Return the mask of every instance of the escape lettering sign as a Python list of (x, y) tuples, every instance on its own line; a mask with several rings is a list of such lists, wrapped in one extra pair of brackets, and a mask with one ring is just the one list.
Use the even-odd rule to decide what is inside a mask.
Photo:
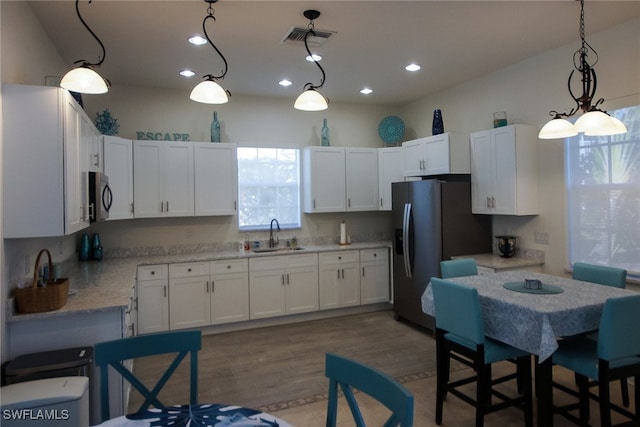
[(136, 139), (139, 140), (178, 141), (190, 141), (190, 135), (187, 133), (163, 132), (154, 132), (136, 131)]

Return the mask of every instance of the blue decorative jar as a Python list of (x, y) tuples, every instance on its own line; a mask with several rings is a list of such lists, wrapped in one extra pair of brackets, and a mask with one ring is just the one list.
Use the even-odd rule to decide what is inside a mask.
[(211, 142), (220, 142), (221, 140), (220, 127), (220, 123), (218, 120), (217, 116), (217, 112), (213, 111), (213, 119), (211, 123)]
[(321, 146), (330, 146), (329, 128), (328, 128), (327, 124), (327, 120), (325, 117), (323, 120), (323, 125), (321, 129)]
[(91, 258), (94, 260), (98, 260), (98, 261), (102, 260), (103, 256), (103, 248), (101, 244), (100, 238), (98, 233), (94, 233), (96, 234), (93, 234), (92, 243)]
[(436, 109), (435, 111), (434, 109), (432, 128), (432, 135), (436, 135), (444, 133), (444, 127), (443, 122), (442, 113), (440, 109)]
[(89, 236), (85, 233), (86, 234), (82, 234), (79, 251), (79, 260), (81, 261), (85, 261), (89, 260), (90, 256), (90, 247)]

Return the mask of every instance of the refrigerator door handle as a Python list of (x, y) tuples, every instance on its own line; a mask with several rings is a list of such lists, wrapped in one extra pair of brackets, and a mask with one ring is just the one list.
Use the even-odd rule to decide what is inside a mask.
[(409, 229), (410, 223), (411, 211), (412, 207), (411, 203), (405, 203), (404, 209), (403, 226), (403, 250), (405, 273), (408, 278), (412, 278), (412, 273), (411, 260), (409, 252), (410, 245), (409, 240), (410, 232), (411, 230)]

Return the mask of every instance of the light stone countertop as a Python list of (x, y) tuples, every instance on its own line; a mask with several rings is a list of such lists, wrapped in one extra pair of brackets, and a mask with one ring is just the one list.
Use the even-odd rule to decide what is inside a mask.
[[(65, 264), (62, 275), (70, 280), (70, 289), (78, 289), (77, 294), (68, 296), (67, 303), (60, 309), (48, 312), (29, 314), (19, 314), (7, 309), (7, 322), (13, 322), (49, 318), (77, 313), (83, 313), (107, 310), (123, 310), (127, 308), (134, 293), (137, 268), (140, 265), (147, 265), (245, 258), (265, 257), (283, 255), (326, 252), (341, 250), (353, 250), (383, 248), (392, 248), (392, 243), (388, 241), (379, 242), (366, 242), (343, 245), (339, 244), (315, 246), (306, 245), (300, 250), (282, 250), (274, 252), (258, 253), (247, 251), (204, 252), (188, 254), (141, 257), (115, 258), (100, 261), (74, 262)], [(9, 303), (14, 307), (13, 301)]]
[(533, 251), (533, 253), (516, 253), (515, 256), (507, 258), (502, 257), (496, 254), (488, 253), (465, 255), (452, 257), (453, 259), (460, 258), (474, 258), (478, 266), (480, 266), (494, 269), (497, 271), (508, 269), (514, 269), (524, 267), (540, 265), (544, 265), (544, 255), (539, 253), (541, 251)]

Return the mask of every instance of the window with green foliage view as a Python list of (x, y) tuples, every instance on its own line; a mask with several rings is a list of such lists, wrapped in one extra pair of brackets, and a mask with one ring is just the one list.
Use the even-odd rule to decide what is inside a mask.
[(569, 263), (582, 262), (612, 266), (626, 269), (629, 275), (640, 276), (640, 105), (608, 112), (625, 123), (628, 133), (604, 137), (594, 137), (579, 135), (565, 140), (565, 157), (567, 174), (569, 241)]

